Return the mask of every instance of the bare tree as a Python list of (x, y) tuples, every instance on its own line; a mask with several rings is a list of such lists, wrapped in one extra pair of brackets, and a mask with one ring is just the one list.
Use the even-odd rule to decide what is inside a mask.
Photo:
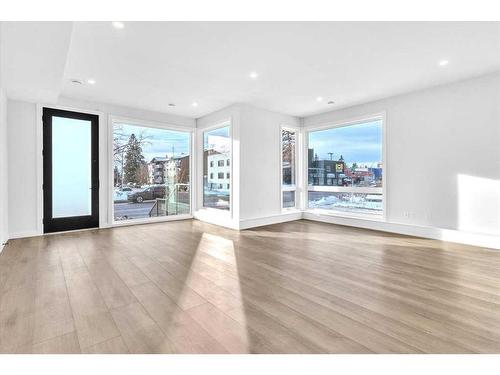
[(296, 135), (295, 131), (283, 129), (282, 134), (282, 151), (283, 173), (283, 179), (284, 183), (289, 184), (294, 183), (295, 178), (294, 173), (295, 155)]

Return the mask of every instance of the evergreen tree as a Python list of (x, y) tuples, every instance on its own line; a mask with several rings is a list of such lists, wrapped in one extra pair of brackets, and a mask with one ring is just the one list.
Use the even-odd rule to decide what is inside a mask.
[(139, 181), (141, 168), (145, 163), (144, 157), (142, 153), (142, 148), (140, 143), (135, 134), (131, 134), (130, 138), (129, 138), (127, 150), (125, 156), (124, 174), (124, 178), (126, 183), (132, 183), (139, 184), (142, 182)]

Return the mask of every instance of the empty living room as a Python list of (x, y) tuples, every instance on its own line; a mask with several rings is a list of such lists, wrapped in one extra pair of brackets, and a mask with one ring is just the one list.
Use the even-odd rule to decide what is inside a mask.
[(0, 355), (0, 367), (46, 358), (52, 371), (61, 360), (72, 359), (75, 369), (106, 359), (111, 368), (133, 362), (151, 373), (179, 359), (179, 369), (198, 363), (200, 372), (233, 367), (231, 372), (250, 373), (295, 364), (325, 372), (344, 357), (353, 368), (380, 357), (392, 364), (400, 357), (412, 361), (396, 370), (398, 374), (441, 357), (443, 366), (455, 361), (495, 358), (470, 354), (500, 354), (500, 21), (355, 21), (271, 20), (239, 21), (243, 18), (151, 21), (131, 16), (116, 21), (74, 16), (49, 17), (50, 21), (32, 17), (0, 20)]

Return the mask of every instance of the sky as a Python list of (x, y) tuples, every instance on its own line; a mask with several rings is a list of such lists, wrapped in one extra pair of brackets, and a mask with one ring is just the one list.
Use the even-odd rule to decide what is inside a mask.
[(333, 153), (333, 160), (338, 160), (342, 155), (347, 164), (351, 164), (355, 162), (359, 165), (367, 165), (372, 167), (382, 160), (382, 120), (375, 121), (349, 126), (333, 128), (309, 133), (309, 148), (313, 148), (319, 159), (330, 159), (329, 151)]
[[(337, 161), (341, 154), (349, 165), (355, 162), (361, 165), (375, 166), (382, 158), (382, 121), (378, 120), (366, 123), (311, 132), (309, 134), (309, 148), (313, 148), (320, 159), (331, 159), (327, 152), (333, 152), (333, 159)], [(147, 144), (143, 145), (143, 154), (147, 162), (156, 157), (172, 156), (172, 146), (176, 157), (189, 154), (190, 133), (133, 125), (121, 124), (125, 133), (129, 135), (133, 133), (137, 135), (142, 133), (149, 138)], [(204, 133), (209, 137), (208, 143), (216, 148), (225, 149), (229, 135), (229, 127), (224, 127)]]
[(230, 151), (230, 126), (224, 127), (205, 132), (204, 135), (204, 150), (213, 149), (222, 153)]
[(138, 137), (141, 133), (145, 136), (149, 137), (146, 144), (142, 145), (142, 150), (146, 162), (150, 162), (155, 157), (159, 157), (172, 156), (172, 147), (175, 158), (176, 157), (189, 154), (190, 133), (155, 128), (124, 124), (120, 124), (122, 127), (124, 132), (129, 136), (133, 133)]

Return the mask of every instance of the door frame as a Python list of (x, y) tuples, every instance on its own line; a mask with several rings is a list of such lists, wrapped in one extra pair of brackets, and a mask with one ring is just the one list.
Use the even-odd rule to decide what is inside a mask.
[[(48, 233), (83, 229), (98, 228), (100, 215), (99, 198), (100, 188), (99, 177), (99, 115), (82, 111), (78, 111), (56, 108), (49, 106), (44, 106), (41, 108), (42, 122), (42, 175), (43, 180), (42, 184), (43, 218), (42, 228), (43, 233)], [(91, 121), (91, 151), (92, 165), (91, 170), (92, 178), (91, 215), (58, 218), (52, 219), (52, 131), (51, 133), (52, 121), (47, 118), (57, 116)]]

